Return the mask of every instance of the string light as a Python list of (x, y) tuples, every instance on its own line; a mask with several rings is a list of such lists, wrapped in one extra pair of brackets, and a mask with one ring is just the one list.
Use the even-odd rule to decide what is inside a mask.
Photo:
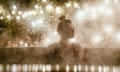
[(28, 47), (28, 43), (26, 43), (25, 42), (24, 47)]
[(11, 65), (7, 64), (6, 69), (6, 71), (10, 71), (10, 66)]
[(16, 19), (19, 20), (20, 20), (20, 16), (16, 16)]
[(52, 68), (51, 70), (51, 65), (47, 65), (46, 67), (46, 71), (51, 72)]
[(37, 15), (37, 12), (34, 10), (33, 10), (29, 12), (31, 13), (29, 14), (33, 15)]
[(48, 30), (50, 31), (48, 35), (47, 36), (44, 41), (44, 45), (48, 46), (54, 43), (58, 43), (60, 40), (60, 34), (59, 36), (58, 32), (52, 30)]
[(42, 10), (40, 10), (40, 14), (43, 14), (45, 12)]
[(93, 8), (91, 8), (91, 18), (93, 19), (97, 19), (98, 15), (96, 10), (93, 6)]
[(3, 65), (0, 64), (0, 71), (3, 72)]
[(66, 65), (66, 72), (69, 72), (70, 70), (69, 65)]
[(50, 38), (46, 38), (44, 41), (45, 46), (49, 46), (51, 43), (51, 39)]
[(104, 28), (104, 30), (107, 34), (111, 34), (113, 31), (113, 26), (111, 25), (106, 25), (102, 28)]
[(95, 72), (95, 66), (93, 64), (91, 67), (91, 72)]
[(88, 67), (89, 66), (85, 65), (85, 72), (88, 72)]
[(37, 19), (36, 19), (32, 21), (31, 22), (31, 27), (34, 31), (38, 31), (40, 28), (44, 26), (44, 20), (40, 18), (39, 18)]
[(61, 7), (56, 7), (55, 11), (57, 15), (58, 14), (62, 14), (63, 11)]
[(106, 4), (110, 4), (111, 0), (104, 0), (105, 5)]
[(2, 12), (2, 10), (0, 10), (0, 15)]
[(56, 66), (56, 70), (59, 71), (60, 69), (60, 67), (58, 63)]
[(113, 10), (111, 9), (107, 9), (106, 14), (106, 15), (111, 16), (112, 16), (113, 12)]
[(114, 66), (112, 72), (119, 72), (119, 70), (120, 68), (116, 66)]
[(12, 6), (13, 10), (16, 10), (18, 8), (16, 7), (18, 6), (14, 5)]
[(3, 16), (0, 16), (0, 19), (3, 20)]
[(74, 72), (78, 72), (76, 71), (78, 70), (76, 65), (74, 65)]
[(12, 15), (15, 15), (16, 13), (16, 11), (14, 9), (12, 12)]
[(120, 42), (120, 33), (118, 33), (115, 35), (115, 39), (119, 42)]
[(38, 7), (40, 6), (36, 4), (34, 7), (36, 9), (40, 8)]
[(42, 0), (42, 2), (47, 2), (47, 0)]
[(74, 8), (80, 8), (79, 4), (75, 2), (74, 3)]
[(17, 67), (16, 64), (13, 64), (12, 67), (12, 72), (16, 72), (17, 71)]
[(87, 14), (86, 13), (85, 11), (80, 10), (77, 12), (78, 18), (79, 16), (81, 20), (82, 18), (85, 19)]
[(42, 67), (42, 72), (46, 72), (46, 68), (44, 64)]
[(11, 15), (7, 15), (7, 19), (10, 20), (11, 20)]
[(83, 24), (80, 22), (83, 22), (88, 16), (86, 12), (82, 10), (79, 9), (75, 14), (74, 17), (74, 21), (77, 25), (78, 23), (81, 24), (79, 23)]
[(20, 45), (23, 45), (25, 43), (22, 41), (20, 41)]
[(28, 68), (28, 65), (26, 64), (25, 63), (22, 67), (24, 72), (27, 72)]
[[(48, 32), (46, 29), (43, 28), (47, 28), (46, 27), (49, 29), (53, 28), (58, 25), (53, 24), (58, 22), (58, 17), (63, 14), (67, 14), (68, 16), (67, 15), (68, 19), (70, 15), (71, 18), (70, 18), (75, 25), (75, 29), (77, 30), (78, 29), (80, 31), (76, 32), (76, 35), (81, 38), (77, 41), (78, 42), (79, 40), (83, 40), (87, 39), (86, 44), (84, 42), (81, 44), (84, 44), (89, 47), (90, 44), (93, 43), (93, 48), (97, 43), (100, 47), (102, 45), (101, 41), (104, 39), (104, 43), (108, 43), (109, 45), (110, 41), (108, 39), (112, 38), (113, 34), (115, 38), (115, 41), (117, 38), (118, 42), (120, 37), (119, 33), (116, 33), (116, 32), (118, 28), (117, 25), (120, 23), (115, 23), (120, 21), (115, 17), (119, 17), (118, 13), (120, 12), (117, 10), (118, 4), (115, 3), (119, 3), (119, 0), (113, 0), (115, 1), (109, 0), (105, 0), (97, 4), (98, 1), (94, 2), (97, 3), (92, 5), (88, 3), (83, 3), (80, 7), (79, 3), (75, 2), (76, 1), (71, 2), (71, 1), (66, 3), (62, 6), (55, 6), (54, 4), (48, 3), (50, 1), (46, 0), (42, 0), (43, 4), (42, 3), (40, 7), (38, 3), (31, 6), (34, 8), (29, 8), (29, 10), (24, 10), (24, 6), (23, 8), (18, 7), (16, 4), (11, 4), (12, 9), (11, 10), (9, 14), (9, 12), (6, 8), (5, 10), (1, 4), (0, 7), (0, 20), (7, 20), (11, 21), (11, 19), (15, 19), (14, 18), (21, 23), (24, 23), (30, 31), (35, 32), (41, 31), (41, 29), (45, 29), (44, 30), (47, 31), (46, 33), (48, 33)], [(52, 33), (50, 30), (50, 33), (52, 34), (45, 34), (48, 36), (44, 36), (49, 39), (42, 42), (48, 41), (45, 43), (47, 44), (51, 44), (57, 42), (57, 39), (53, 39), (56, 37), (59, 38), (57, 37), (61, 35), (59, 35), (55, 32), (55, 28)], [(76, 43), (75, 39), (71, 39), (67, 42), (72, 43)], [(92, 34), (93, 31), (98, 31), (101, 33), (99, 34), (92, 35)], [(104, 37), (105, 37), (109, 36), (107, 35), (112, 36), (105, 40)], [(19, 46), (19, 43), (15, 43), (14, 46)], [(26, 43), (22, 43), (24, 44), (22, 45), (27, 47), (27, 45)], [(91, 35), (93, 37), (88, 37)], [(79, 9), (74, 9), (74, 8), (78, 8)], [(69, 9), (69, 12), (66, 11)], [(52, 15), (52, 18), (49, 17)], [(54, 19), (55, 21), (55, 22), (53, 21)], [(81, 35), (79, 34), (80, 32), (81, 34)], [(53, 14), (55, 13), (56, 15)], [(51, 36), (54, 35), (53, 37)], [(117, 42), (116, 45), (117, 47)], [(116, 31), (115, 29), (116, 27)]]
[(24, 19), (29, 16), (30, 16), (30, 13), (26, 12), (25, 11), (22, 15), (23, 20)]
[(53, 11), (53, 6), (50, 4), (49, 3), (46, 7), (47, 11), (49, 12)]
[(22, 15), (22, 11), (18, 11), (18, 14), (21, 15)]
[(78, 65), (78, 71), (81, 72), (82, 70), (82, 66), (80, 65)]
[(104, 66), (103, 68), (103, 72), (109, 72), (109, 67), (108, 66)]
[(98, 72), (102, 72), (102, 66), (98, 66)]
[(67, 8), (71, 7), (71, 3), (69, 2), (65, 4)]
[(116, 4), (119, 3), (119, 0), (114, 0), (115, 5)]
[(97, 9), (98, 9), (99, 12), (103, 14), (105, 10), (108, 10), (106, 8), (100, 5), (99, 5)]
[(103, 38), (102, 37), (101, 35), (97, 34), (98, 35), (93, 35), (92, 39), (92, 43), (96, 44), (101, 42)]

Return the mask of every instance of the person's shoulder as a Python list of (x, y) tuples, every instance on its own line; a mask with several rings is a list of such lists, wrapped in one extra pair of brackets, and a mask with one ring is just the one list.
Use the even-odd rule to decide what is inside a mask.
[(66, 22), (73, 22), (71, 20), (67, 19), (66, 18)]
[(81, 48), (81, 45), (77, 43), (73, 43), (73, 47), (77, 48)]
[(58, 43), (55, 43), (51, 45), (50, 44), (49, 48), (58, 48), (62, 47), (62, 44)]
[(49, 48), (53, 48), (57, 46), (59, 44), (55, 43), (51, 45), (50, 44)]
[(66, 21), (65, 20), (61, 20), (58, 24), (60, 25), (65, 23)]

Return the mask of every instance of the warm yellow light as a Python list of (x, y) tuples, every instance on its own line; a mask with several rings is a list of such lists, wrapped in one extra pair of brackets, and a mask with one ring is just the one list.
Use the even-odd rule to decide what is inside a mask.
[(20, 45), (23, 45), (25, 43), (22, 41), (20, 41)]
[(70, 2), (65, 4), (67, 8), (72, 6)]
[(2, 64), (0, 64), (0, 72), (3, 72), (4, 70), (4, 68)]
[(51, 65), (47, 64), (49, 65), (46, 65), (46, 71), (51, 72), (52, 68), (51, 70)]
[(12, 12), (12, 15), (15, 15), (16, 13), (16, 11), (14, 9)]
[(17, 70), (17, 65), (15, 64), (13, 64), (11, 68), (11, 70), (12, 72), (16, 72)]
[(58, 63), (56, 66), (56, 70), (59, 71), (60, 69), (60, 67)]
[(0, 19), (3, 20), (3, 16), (0, 16)]
[(45, 12), (42, 10), (40, 10), (40, 14), (43, 14)]
[(78, 69), (76, 64), (75, 66), (74, 64), (74, 72), (77, 72), (77, 68)]
[(106, 7), (99, 5), (97, 8), (97, 9), (100, 13), (104, 13), (104, 12), (106, 9)]
[(106, 4), (108, 4), (112, 1), (110, 0), (104, 0), (105, 5)]
[(0, 13), (2, 13), (2, 10), (0, 10)]
[(29, 14), (33, 15), (37, 15), (37, 12), (34, 10), (33, 10), (29, 12), (31, 13)]
[(111, 34), (113, 31), (113, 26), (111, 25), (107, 25), (103, 26), (103, 29), (106, 33)]
[(116, 33), (118, 34), (115, 34), (115, 38), (117, 42), (118, 40), (120, 43), (120, 33)]
[(0, 14), (5, 12), (5, 10), (1, 4), (0, 7)]
[(114, 0), (114, 2), (116, 5), (119, 1), (120, 0)]
[(99, 14), (97, 12), (96, 8), (92, 7), (94, 8), (91, 8), (91, 10), (90, 14), (92, 19), (97, 19)]
[(74, 8), (80, 8), (79, 4), (75, 2), (74, 3)]
[(14, 5), (12, 6), (13, 10), (16, 10), (18, 8), (16, 7), (18, 6)]
[(20, 16), (16, 16), (16, 19), (19, 20), (20, 20)]
[(99, 65), (98, 68), (98, 72), (102, 72), (102, 66)]
[(88, 13), (83, 10), (80, 9), (75, 13), (74, 18), (75, 22), (78, 23), (79, 23), (84, 20), (88, 18), (88, 14), (87, 16)]
[(7, 19), (10, 20), (12, 18), (11, 15), (7, 15)]
[(27, 64), (23, 64), (22, 66), (22, 70), (23, 72), (27, 72), (28, 70), (28, 65)]
[(42, 0), (42, 2), (46, 2), (48, 0)]
[(66, 72), (69, 72), (70, 70), (70, 69), (69, 65), (66, 65)]
[(53, 6), (49, 4), (46, 6), (46, 8), (49, 12), (53, 11)]
[(28, 43), (25, 43), (24, 46), (27, 47), (28, 47)]
[(92, 38), (92, 43), (95, 44), (100, 43), (103, 39), (104, 38), (100, 35), (93, 35)]
[(82, 70), (82, 66), (80, 65), (78, 65), (78, 71), (81, 72)]
[(93, 64), (91, 67), (91, 72), (95, 72), (95, 66)]
[(75, 38), (71, 38), (67, 41), (70, 43), (76, 43), (77, 41), (77, 39)]
[(18, 11), (18, 14), (21, 15), (22, 13), (22, 11)]
[(88, 72), (88, 68), (89, 69), (87, 65), (85, 65), (85, 72)]
[(56, 7), (55, 10), (56, 14), (61, 14), (63, 11), (61, 7)]
[(46, 38), (44, 41), (45, 46), (49, 46), (51, 43), (51, 39), (50, 38)]
[(36, 9), (40, 8), (38, 7), (40, 6), (36, 4), (34, 7)]

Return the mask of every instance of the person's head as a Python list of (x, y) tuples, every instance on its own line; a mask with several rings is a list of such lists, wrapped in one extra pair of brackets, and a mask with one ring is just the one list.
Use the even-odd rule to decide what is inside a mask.
[(63, 15), (59, 17), (59, 20), (64, 20), (65, 18), (65, 16)]
[(64, 25), (60, 26), (58, 31), (61, 37), (61, 41), (64, 41), (65, 42), (69, 39), (74, 37), (74, 31), (73, 27), (71, 27), (72, 22), (70, 21), (72, 20), (68, 20), (66, 19), (63, 24)]

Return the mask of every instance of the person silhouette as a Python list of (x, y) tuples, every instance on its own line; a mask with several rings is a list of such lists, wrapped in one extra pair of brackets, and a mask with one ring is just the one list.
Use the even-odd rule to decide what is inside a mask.
[[(50, 46), (51, 50), (50, 48), (51, 51), (49, 52), (52, 52), (52, 56), (50, 56), (55, 58), (54, 59), (55, 61), (53, 62), (58, 63), (60, 62), (55, 62), (56, 61), (62, 61), (63, 64), (76, 64), (81, 63), (81, 62), (83, 58), (83, 50), (82, 50), (80, 45), (78, 44), (76, 44), (72, 43), (74, 44), (69, 43), (69, 39), (73, 38), (74, 36), (75, 30), (73, 25), (71, 21), (72, 20), (66, 19), (64, 15), (62, 15), (59, 19), (60, 21), (57, 26), (57, 30), (58, 34), (62, 37), (61, 38), (60, 42), (56, 44), (53, 44)], [(53, 56), (57, 56), (55, 57)], [(61, 60), (58, 60), (59, 59)]]
[(72, 23), (71, 20), (66, 19), (64, 15), (59, 18), (60, 22), (58, 25), (58, 26), (57, 30), (60, 36), (61, 36), (61, 40), (60, 43), (65, 43), (66, 44), (68, 40), (69, 39), (74, 37), (74, 28)]
[[(74, 56), (75, 58), (73, 59), (79, 58), (77, 60), (79, 61), (77, 62), (82, 61), (83, 57), (84, 50), (82, 49), (84, 48), (80, 48), (82, 47), (78, 44), (71, 44), (67, 41), (70, 41), (68, 40), (74, 37), (75, 30), (73, 25), (71, 21), (72, 20), (66, 19), (64, 15), (62, 15), (59, 19), (60, 21), (57, 27), (57, 30), (59, 34), (61, 37), (61, 39), (59, 43), (60, 45), (61, 46), (59, 52), (60, 50), (62, 55), (61, 56), (63, 59), (65, 55), (65, 58), (67, 58), (67, 53), (69, 58)], [(71, 57), (70, 55), (71, 53)]]

